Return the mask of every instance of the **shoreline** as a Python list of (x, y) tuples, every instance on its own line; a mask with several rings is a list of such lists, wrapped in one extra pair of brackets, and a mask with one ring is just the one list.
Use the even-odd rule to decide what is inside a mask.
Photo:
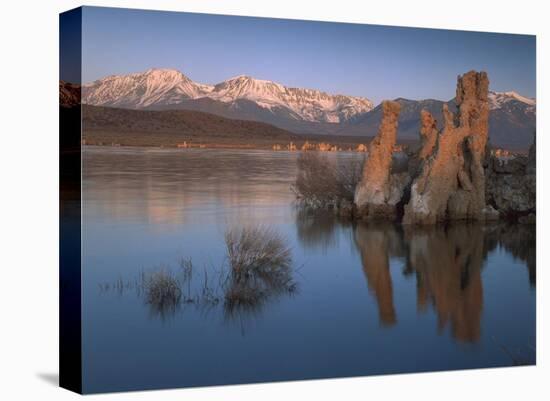
[[(366, 150), (359, 150), (351, 148), (344, 149), (342, 148), (335, 150), (307, 149), (295, 148), (297, 149), (290, 149), (286, 148), (274, 149), (273, 146), (259, 146), (244, 144), (205, 144), (197, 145), (193, 144), (185, 147), (181, 146), (167, 145), (130, 144), (112, 143), (86, 143), (84, 140), (81, 144), (82, 147), (115, 148), (149, 148), (153, 149), (188, 150), (206, 149), (215, 150), (260, 150), (276, 152), (302, 152), (337, 153), (355, 153), (367, 155), (370, 153)], [(518, 156), (526, 156), (529, 150), (511, 150), (499, 148), (491, 148), (495, 156), (503, 159)], [(394, 154), (406, 153), (408, 144), (402, 144), (402, 149), (393, 151)], [(500, 154), (503, 150), (504, 154)]]
[(255, 150), (270, 151), (275, 153), (279, 152), (295, 153), (304, 152), (335, 153), (355, 153), (368, 155), (368, 152), (364, 151), (360, 151), (353, 149), (326, 150), (310, 149), (306, 150), (300, 149), (289, 149), (285, 148), (279, 149), (274, 149), (271, 147), (265, 147), (249, 145), (237, 145), (215, 144), (211, 144), (200, 146), (197, 145), (184, 147), (174, 146), (166, 146), (134, 144), (123, 144), (85, 143), (81, 143), (82, 148), (136, 148), (155, 149), (178, 150), (184, 151), (189, 150)]

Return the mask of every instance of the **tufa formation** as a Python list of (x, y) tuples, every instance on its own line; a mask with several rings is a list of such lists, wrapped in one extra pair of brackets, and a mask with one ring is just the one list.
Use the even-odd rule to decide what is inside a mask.
[[(458, 78), (456, 98), (457, 110), (456, 116), (444, 105), (444, 129), (438, 133), (430, 155), (422, 161), (418, 174), (413, 180), (410, 192), (410, 199), (405, 208), (403, 224), (432, 224), (446, 220), (483, 220), (488, 212), (485, 203), (485, 177), (483, 163), (488, 136), (488, 128), (489, 106), (487, 97), (489, 81), (485, 72), (471, 71)], [(423, 123), (429, 124), (433, 119), (428, 112), (424, 112)]]
[(443, 110), (444, 126), (440, 132), (437, 128), (437, 122), (429, 111), (421, 110), (420, 145), (403, 159), (394, 156), (393, 150), (396, 143), (400, 106), (398, 102), (386, 101), (382, 104), (383, 114), (378, 133), (369, 146), (369, 156), (364, 166), (362, 177), (356, 188), (354, 200), (356, 217), (368, 220), (378, 219), (391, 220), (401, 219), (403, 224), (414, 225), (434, 224), (451, 220), (481, 221), (498, 219), (500, 217), (519, 217), (520, 222), (535, 222), (536, 182), (535, 144), (530, 150), (528, 157), (518, 156), (503, 160), (496, 155), (488, 154), (489, 110), (488, 92), (489, 80), (485, 72), (471, 71), (458, 77), (456, 93), (456, 113), (451, 112), (445, 104)]
[(368, 150), (369, 156), (365, 163), (362, 178), (356, 188), (354, 200), (359, 215), (365, 219), (391, 219), (396, 218), (397, 206), (403, 195), (403, 191), (409, 180), (407, 173), (394, 173), (393, 166), (393, 150), (396, 143), (400, 104), (392, 101), (386, 101), (382, 103), (383, 113), (382, 119), (377, 136), (370, 142)]
[(535, 143), (531, 148), (528, 156), (512, 155), (488, 151), (489, 115), (489, 80), (485, 72), (471, 71), (457, 78), (456, 101), (456, 111), (451, 111), (445, 103), (443, 107), (443, 128), (438, 131), (436, 120), (430, 112), (422, 109), (420, 117), (420, 142), (416, 149), (409, 148), (406, 154), (395, 154), (399, 116), (401, 109), (400, 103), (393, 101), (382, 102), (382, 118), (377, 135), (368, 146), (368, 155), (353, 194), (353, 204), (346, 198), (332, 203), (339, 215), (368, 220), (397, 220), (406, 225), (430, 225), (452, 220), (475, 221), (495, 220), (501, 217), (516, 219), (524, 223), (534, 223), (536, 219), (536, 156)]

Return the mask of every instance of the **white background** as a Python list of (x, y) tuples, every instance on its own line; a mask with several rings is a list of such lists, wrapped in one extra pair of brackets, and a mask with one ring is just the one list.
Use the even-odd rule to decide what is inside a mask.
[[(6, 0), (1, 3), (0, 40), (0, 269), (0, 399), (8, 401), (22, 399), (37, 401), (74, 399), (78, 396), (55, 386), (58, 358), (58, 13), (83, 4), (76, 1), (26, 1)], [(125, 1), (90, 1), (85, 4), (305, 19), (425, 27), (537, 34), (538, 203), (537, 342), (538, 367), (507, 368), (427, 374), (416, 374), (275, 384), (231, 386), (199, 389), (125, 393), (86, 397), (110, 400), (258, 400), (305, 399), (330, 400), (391, 400), (399, 398), (446, 401), (474, 399), (519, 400), (549, 399), (550, 366), (548, 324), (548, 261), (548, 187), (542, 179), (550, 169), (547, 157), (550, 131), (548, 127), (550, 14), (544, 7), (545, 1), (472, 1), (468, 0), (444, 1), (395, 0), (385, 1), (304, 1), (292, 0), (160, 1), (129, 0)]]

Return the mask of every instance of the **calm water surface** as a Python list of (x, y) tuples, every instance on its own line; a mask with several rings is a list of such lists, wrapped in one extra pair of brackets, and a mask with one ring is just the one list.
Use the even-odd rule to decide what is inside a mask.
[[(461, 225), (413, 230), (391, 225), (369, 225), (340, 222), (330, 215), (320, 216), (295, 208), (290, 187), (296, 173), (296, 153), (263, 151), (217, 150), (177, 150), (86, 147), (84, 152), (83, 209), (83, 391), (90, 392), (224, 384), (504, 366), (535, 363), (535, 227), (496, 225)], [(195, 267), (194, 278), (186, 286), (187, 293), (200, 293), (207, 276), (212, 284), (225, 262), (224, 232), (229, 226), (259, 224), (276, 228), (291, 244), (296, 292), (276, 295), (257, 307), (229, 313), (223, 304), (188, 303), (162, 310), (147, 303), (135, 284), (144, 270), (163, 269), (178, 272), (182, 258), (191, 258)], [(329, 155), (338, 163), (357, 156), (341, 153)]]

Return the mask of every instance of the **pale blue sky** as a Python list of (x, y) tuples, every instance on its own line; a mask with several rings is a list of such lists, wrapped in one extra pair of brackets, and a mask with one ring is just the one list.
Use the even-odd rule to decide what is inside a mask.
[(440, 30), (304, 21), (106, 8), (85, 7), (83, 14), (83, 83), (109, 75), (143, 71), (152, 67), (176, 68), (195, 81), (212, 84), (242, 74), (275, 81), (288, 86), (312, 88), (334, 93), (368, 97), (377, 103), (382, 100), (400, 97), (415, 99), (432, 98), (447, 100), (454, 96), (456, 76), (472, 69), (488, 71), (492, 89), (498, 91), (514, 90), (528, 97), (535, 97), (536, 36)]

